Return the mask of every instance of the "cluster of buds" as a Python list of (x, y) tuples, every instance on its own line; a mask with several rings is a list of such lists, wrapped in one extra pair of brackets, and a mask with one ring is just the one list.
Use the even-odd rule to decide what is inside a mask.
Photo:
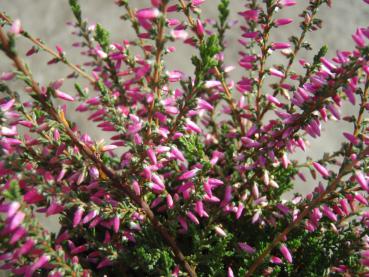
[[(100, 273), (110, 276), (265, 276), (321, 276), (331, 273), (365, 277), (369, 269), (368, 239), (369, 145), (369, 27), (359, 27), (352, 36), (354, 50), (338, 51), (334, 57), (327, 58), (327, 47), (322, 47), (310, 62), (299, 58), (300, 51), (312, 50), (304, 36), (322, 27), (318, 14), (320, 7), (334, 4), (329, 0), (309, 0), (301, 13), (301, 23), (277, 14), (296, 5), (295, 0), (245, 0), (244, 10), (238, 12), (238, 21), (229, 20), (230, 0), (219, 0), (219, 18), (204, 19), (200, 16), (205, 0), (151, 0), (146, 8), (136, 9), (126, 0), (116, 0), (115, 4), (125, 12), (122, 18), (130, 24), (136, 35), (134, 39), (111, 42), (108, 31), (98, 24), (91, 24), (84, 19), (78, 0), (68, 0), (76, 21), (67, 22), (76, 41), (72, 44), (86, 61), (81, 65), (76, 65), (61, 46), (51, 48), (28, 32), (18, 19), (14, 20), (0, 11), (0, 49), (4, 58), (11, 59), (14, 68), (0, 74), (0, 268), (17, 275), (34, 276), (93, 276)], [(308, 151), (309, 141), (324, 135), (322, 131), (329, 120), (353, 125), (351, 129), (338, 134), (344, 142), (336, 152), (323, 154), (320, 159), (293, 159), (295, 153)], [(23, 38), (33, 44), (25, 56), (35, 59), (44, 52), (51, 56), (46, 66), (68, 66), (72, 73), (48, 84), (38, 83), (18, 51), (17, 42)], [(194, 73), (166, 63), (166, 58), (174, 55), (186, 46), (193, 52)], [(238, 65), (228, 64), (224, 54), (230, 48), (225, 34), (232, 28), (240, 28)], [(100, 140), (82, 131), (71, 119), (71, 107), (101, 132)], [(288, 41), (270, 41), (271, 33), (297, 23), (301, 30)], [(287, 197), (285, 193), (301, 182), (317, 183), (311, 193)], [(57, 233), (38, 222), (42, 216), (59, 218)], [(270, 66), (270, 57), (280, 55), (284, 64)], [(341, 115), (341, 109), (347, 105), (353, 106), (353, 115)], [(233, 69), (244, 73), (240, 80), (230, 78)], [(15, 90), (15, 80), (25, 83), (23, 88)], [(363, 0), (363, 8), (368, 8), (369, 1)]]

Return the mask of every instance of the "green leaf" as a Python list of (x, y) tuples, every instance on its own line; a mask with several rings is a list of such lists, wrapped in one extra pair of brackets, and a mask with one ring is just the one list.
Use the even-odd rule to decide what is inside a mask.
[(17, 181), (16, 180), (12, 180), (9, 185), (9, 187), (7, 190), (3, 191), (3, 196), (7, 199), (12, 201), (20, 199), (21, 196), (20, 191), (19, 185)]
[(69, 0), (69, 4), (74, 15), (77, 21), (80, 23), (82, 19), (82, 15), (80, 6), (78, 2), (78, 0)]
[(110, 36), (109, 32), (105, 29), (99, 24), (96, 25), (95, 35), (94, 37), (95, 39), (100, 45), (105, 52), (108, 52), (110, 43)]

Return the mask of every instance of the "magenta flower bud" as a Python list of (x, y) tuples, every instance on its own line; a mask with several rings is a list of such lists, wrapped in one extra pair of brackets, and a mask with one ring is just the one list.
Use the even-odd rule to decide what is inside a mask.
[(8, 226), (9, 230), (12, 231), (16, 229), (23, 221), (26, 215), (22, 211), (18, 211), (10, 220)]
[(178, 39), (185, 40), (188, 38), (188, 32), (184, 30), (171, 30), (171, 35), (174, 39)]
[(94, 180), (98, 179), (99, 177), (99, 170), (94, 166), (92, 167), (90, 167), (89, 170), (90, 177)]
[(188, 213), (187, 211), (187, 215), (190, 220), (197, 225), (200, 224), (199, 220), (197, 218), (193, 213), (189, 211)]
[(359, 142), (358, 138), (354, 136), (354, 135), (347, 132), (343, 132), (343, 134), (348, 141), (349, 139), (350, 143), (352, 143), (354, 145), (358, 145), (359, 143)]
[(105, 145), (101, 147), (101, 152), (105, 152), (113, 150), (119, 147), (115, 145)]
[(246, 243), (241, 242), (239, 243), (238, 244), (238, 245), (241, 249), (242, 250), (247, 253), (250, 254), (254, 254), (256, 251), (257, 250), (253, 247), (252, 247)]
[(15, 258), (21, 257), (22, 256), (26, 254), (30, 251), (32, 250), (35, 245), (35, 243), (32, 239), (28, 239), (21, 247), (16, 250), (13, 256)]
[(75, 101), (74, 97), (73, 97), (66, 93), (59, 90), (55, 90), (55, 96), (60, 99), (73, 102), (74, 101)]
[(196, 168), (194, 169), (193, 169), (182, 174), (178, 179), (181, 180), (186, 180), (194, 177), (200, 169)]
[(8, 81), (12, 80), (15, 76), (15, 73), (11, 72), (3, 72), (0, 77), (0, 80), (3, 81)]
[(76, 247), (71, 250), (71, 254), (73, 255), (77, 255), (78, 254), (86, 251), (87, 249), (88, 251), (88, 247), (85, 245), (81, 245), (77, 247)]
[(225, 231), (219, 226), (215, 226), (214, 229), (217, 234), (222, 237), (226, 237), (227, 235)]
[(355, 193), (355, 197), (354, 197), (357, 201), (366, 206), (368, 205), (368, 201), (363, 195), (359, 193)]
[(132, 186), (134, 191), (137, 196), (140, 196), (141, 195), (141, 191), (139, 183), (135, 180), (132, 182)]
[(154, 150), (151, 148), (147, 150), (147, 154), (150, 160), (151, 164), (155, 164), (153, 165), (157, 164), (157, 160)]
[(276, 26), (281, 26), (289, 24), (294, 21), (292, 20), (294, 19), (288, 18), (283, 18), (275, 20), (275, 22), (274, 22)]
[(51, 88), (55, 90), (57, 90), (62, 87), (63, 83), (64, 83), (64, 79), (60, 79), (56, 81), (51, 84)]
[(291, 44), (290, 43), (280, 42), (276, 42), (271, 44), (271, 48), (272, 50), (276, 50), (287, 49), (291, 47)]
[(15, 102), (15, 99), (12, 99), (4, 103), (0, 104), (0, 109), (2, 112), (6, 112), (10, 110), (13, 106)]
[(269, 69), (269, 73), (272, 77), (273, 76), (281, 78), (284, 78), (285, 74), (281, 71), (277, 69), (273, 68), (271, 68)]
[(79, 225), (81, 221), (84, 211), (84, 209), (80, 207), (79, 206), (74, 214), (73, 221), (73, 228)]
[(328, 177), (330, 176), (329, 172), (325, 167), (320, 164), (316, 162), (314, 162), (312, 163), (315, 169), (320, 173), (322, 177)]
[(197, 214), (201, 217), (205, 216), (204, 215), (205, 210), (204, 212), (203, 202), (199, 200), (199, 201), (196, 202), (195, 206), (195, 210)]
[(344, 198), (339, 201), (340, 205), (341, 208), (346, 215), (349, 215), (350, 213), (350, 207), (348, 202), (346, 198)]
[(233, 271), (231, 267), (228, 267), (227, 273), (227, 277), (234, 277), (234, 275)]
[(282, 264), (283, 262), (279, 257), (273, 256), (270, 258), (270, 262), (276, 264)]
[(221, 82), (216, 80), (209, 80), (205, 82), (205, 88), (211, 89), (209, 88), (214, 88), (221, 85)]
[(198, 104), (197, 109), (201, 110), (205, 110), (212, 111), (214, 108), (211, 104), (204, 100), (200, 98), (198, 98), (197, 102)]
[(14, 35), (18, 35), (20, 34), (22, 30), (21, 25), (21, 21), (19, 19), (15, 19), (17, 20), (14, 20), (9, 31), (10, 33)]
[(99, 269), (113, 265), (112, 264), (112, 262), (107, 258), (103, 258), (103, 260), (97, 265), (97, 269)]
[(42, 255), (35, 263), (31, 265), (30, 269), (29, 269), (31, 273), (29, 276), (32, 276), (32, 273), (36, 271), (38, 269), (42, 267), (47, 264), (50, 259), (50, 256), (46, 255)]
[(293, 6), (297, 4), (298, 3), (294, 0), (279, 0), (278, 3), (279, 5), (284, 6)]
[(362, 172), (357, 171), (355, 174), (355, 178), (356, 180), (359, 184), (363, 190), (368, 191), (368, 183), (365, 177)]
[(199, 37), (203, 37), (205, 33), (203, 25), (200, 19), (197, 19), (196, 24), (196, 31)]
[(331, 220), (335, 222), (336, 220), (337, 222), (337, 215), (327, 206), (325, 204), (322, 208), (322, 210), (323, 214)]
[(120, 220), (119, 216), (115, 216), (113, 219), (113, 229), (115, 233), (118, 233), (120, 226)]
[(13, 201), (13, 202), (5, 204), (2, 204), (0, 207), (0, 212), (6, 212), (8, 218), (12, 217), (18, 211), (20, 207), (20, 203), (15, 201)]
[(154, 8), (145, 8), (137, 11), (136, 14), (137, 18), (142, 19), (146, 19), (151, 20), (156, 18), (160, 15), (160, 11), (158, 9)]
[(174, 206), (174, 204), (172, 196), (169, 194), (167, 194), (166, 199), (167, 205), (169, 209), (172, 209)]
[(23, 227), (19, 227), (11, 236), (11, 238), (9, 242), (10, 245), (11, 243), (11, 245), (16, 243), (23, 237), (27, 234), (27, 232)]
[(163, 192), (165, 189), (166, 188), (158, 184), (151, 182), (150, 182), (147, 184), (149, 188), (153, 190), (154, 192), (159, 194)]
[(60, 213), (64, 210), (64, 207), (58, 203), (54, 200), (53, 200), (50, 205), (47, 209), (46, 212), (46, 216), (49, 216), (54, 215)]
[(252, 194), (255, 199), (259, 198), (259, 191), (258, 187), (256, 183), (254, 183), (252, 187)]
[(289, 250), (285, 244), (282, 244), (280, 247), (280, 251), (286, 260), (290, 263), (292, 263), (293, 259), (292, 260), (292, 256)]
[(239, 219), (241, 216), (244, 209), (244, 207), (243, 203), (240, 202), (237, 209), (236, 215), (236, 219)]
[(182, 152), (176, 147), (172, 147), (171, 154), (173, 154), (173, 156), (174, 156), (179, 160), (184, 162), (185, 160), (185, 158)]
[(86, 224), (87, 223), (97, 216), (98, 214), (99, 213), (95, 210), (93, 210), (88, 213), (87, 214), (82, 220), (82, 224)]
[(199, 134), (203, 133), (202, 132), (201, 128), (194, 122), (189, 119), (186, 119), (186, 127), (187, 129)]

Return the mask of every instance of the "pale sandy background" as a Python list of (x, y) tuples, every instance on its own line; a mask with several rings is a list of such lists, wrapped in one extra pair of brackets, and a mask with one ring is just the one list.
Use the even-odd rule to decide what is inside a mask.
[[(65, 25), (66, 21), (73, 20), (73, 16), (69, 9), (67, 0), (0, 0), (0, 10), (5, 11), (13, 18), (20, 18), (25, 30), (30, 30), (33, 35), (42, 39), (51, 46), (58, 44), (65, 48), (68, 57), (74, 57), (77, 50), (71, 48), (70, 28)], [(333, 7), (329, 9), (325, 7), (321, 9), (320, 18), (324, 20), (324, 30), (312, 33), (308, 37), (314, 47), (318, 50), (324, 43), (329, 46), (329, 53), (331, 57), (337, 49), (352, 49), (353, 45), (351, 35), (357, 26), (369, 26), (369, 5), (365, 5), (361, 0), (333, 0)], [(132, 38), (132, 33), (126, 23), (118, 18), (124, 13), (123, 9), (117, 7), (112, 0), (80, 0), (84, 15), (91, 23), (98, 22), (111, 31), (113, 41), (120, 42), (124, 39)], [(338, 148), (342, 137), (342, 126), (334, 122), (324, 126), (325, 130), (323, 138), (313, 141), (310, 155), (319, 159), (324, 151), (332, 151)], [(43, 83), (62, 77), (70, 73), (69, 69), (61, 65), (47, 67), (45, 64), (49, 57), (43, 53), (42, 59), (27, 59), (37, 80)], [(168, 57), (168, 68), (175, 68), (180, 66), (182, 70), (191, 74), (192, 68), (189, 59), (193, 51), (187, 47), (181, 47), (181, 53)], [(238, 56), (237, 36), (239, 32), (239, 27), (235, 26), (229, 34), (229, 45), (227, 49), (227, 64), (236, 64)], [(82, 130), (87, 130), (96, 139), (102, 137), (91, 126), (84, 124), (84, 115), (76, 114), (71, 117), (79, 123)], [(207, 0), (208, 4), (204, 5), (203, 18), (215, 18), (217, 13), (215, 8), (219, 1)], [(303, 7), (308, 4), (309, 0), (299, 0), (299, 5), (281, 12), (280, 16), (296, 17)], [(291, 31), (297, 24), (281, 28), (272, 36), (278, 41), (285, 41), (287, 37), (291, 35)], [(231, 0), (233, 11), (240, 10), (246, 1), (236, 0)], [(132, 6), (141, 7), (145, 6), (150, 1), (142, 0), (130, 1)], [(1, 53), (0, 56), (0, 71), (6, 69), (9, 64)], [(298, 190), (304, 192), (308, 191), (314, 183), (299, 186)], [(54, 221), (45, 221), (46, 225), (52, 229), (56, 228)], [(353, 111), (348, 105), (345, 109), (345, 114)], [(241, 70), (234, 73), (234, 77), (242, 76)], [(24, 44), (20, 42), (23, 54), (27, 48)], [(232, 19), (240, 19), (234, 11), (232, 15)], [(303, 57), (311, 58), (311, 54), (302, 53)]]

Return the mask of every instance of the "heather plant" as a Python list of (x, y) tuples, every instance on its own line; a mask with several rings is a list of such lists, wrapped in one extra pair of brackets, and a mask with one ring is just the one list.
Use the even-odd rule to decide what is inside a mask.
[[(202, 18), (201, 6), (205, 0), (151, 0), (143, 10), (133, 7), (136, 1), (116, 0), (116, 4), (137, 37), (132, 40), (111, 41), (109, 32), (101, 25), (87, 22), (77, 0), (68, 0), (75, 19), (67, 25), (73, 30), (73, 44), (84, 58), (84, 65), (75, 64), (60, 46), (50, 47), (24, 27), (19, 21), (0, 11), (0, 40), (1, 60), (10, 59), (12, 67), (0, 75), (0, 267), (15, 275), (38, 276), (369, 276), (369, 214), (368, 209), (369, 175), (369, 27), (359, 27), (352, 36), (356, 48), (337, 52), (335, 57), (327, 57), (327, 45), (314, 50), (306, 40), (306, 35), (323, 27), (318, 10), (324, 5), (332, 6), (332, 0), (304, 0), (305, 8), (300, 12), (299, 27), (287, 41), (271, 41), (272, 33), (281, 31), (294, 20), (282, 17), (278, 12), (296, 4), (294, 0), (244, 0), (244, 9), (238, 12), (238, 23), (230, 18), (229, 0), (216, 1), (219, 17), (210, 19)], [(322, 126), (331, 119), (351, 126), (351, 132), (338, 131), (337, 135), (345, 140), (334, 153), (323, 153), (319, 159), (295, 159), (293, 154), (309, 150), (309, 141), (321, 136)], [(73, 73), (48, 83), (40, 83), (33, 76), (23, 56), (37, 60), (44, 52), (51, 57), (46, 67), (68, 66)], [(193, 72), (184, 72), (179, 64), (169, 71), (166, 56), (182, 54), (174, 47), (179, 43), (193, 49)], [(81, 132), (70, 113), (73, 108), (111, 139), (104, 142)], [(227, 43), (227, 30), (240, 27), (240, 50), (238, 64), (229, 64), (224, 54), (233, 49)], [(315, 187), (307, 196), (296, 193), (290, 198), (285, 194), (306, 179), (307, 174), (313, 176), (308, 185)], [(54, 234), (39, 222), (41, 216), (57, 216), (61, 229)], [(23, 38), (33, 46), (24, 55), (17, 44)], [(353, 115), (343, 116), (339, 110), (345, 105), (353, 105)], [(311, 61), (299, 58), (300, 51), (315, 51)], [(232, 69), (244, 73), (240, 81), (230, 77)], [(282, 64), (270, 64), (275, 55), (284, 56)], [(73, 90), (66, 90), (66, 83), (75, 85)], [(368, 8), (369, 1), (363, 0), (363, 8)]]

